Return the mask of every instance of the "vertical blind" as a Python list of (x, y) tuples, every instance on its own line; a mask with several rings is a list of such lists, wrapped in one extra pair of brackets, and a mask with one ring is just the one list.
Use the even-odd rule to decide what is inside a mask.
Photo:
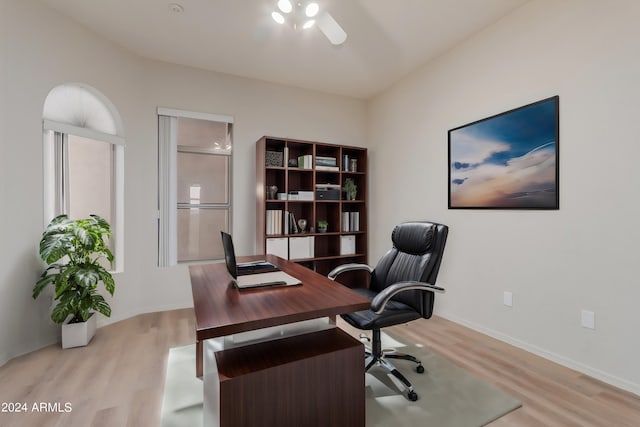
[[(214, 141), (209, 138), (200, 138), (199, 121), (219, 122), (230, 130), (233, 118), (228, 116), (216, 115), (163, 108), (158, 108), (158, 265), (162, 267), (175, 266), (178, 262), (191, 260), (189, 248), (198, 247), (211, 254), (211, 239), (215, 239), (216, 234), (207, 229), (205, 233), (198, 232), (200, 224), (192, 224), (188, 227), (189, 233), (182, 236), (178, 234), (185, 232), (184, 222), (197, 217), (204, 221), (203, 227), (212, 219), (211, 215), (222, 219), (228, 225), (230, 221), (231, 201), (230, 195), (231, 163), (230, 158), (232, 150), (230, 132), (222, 135)], [(204, 159), (200, 162), (209, 162), (214, 168), (212, 175), (217, 181), (213, 184), (221, 187), (220, 191), (223, 196), (219, 204), (211, 203), (200, 203), (200, 190), (196, 198), (192, 193), (201, 189), (199, 185), (190, 185), (187, 200), (185, 200), (184, 181), (197, 171), (183, 167), (184, 171), (180, 173), (180, 165), (190, 164), (184, 162), (193, 154), (224, 156), (225, 160), (222, 163)], [(185, 136), (183, 126), (187, 122), (192, 132)], [(207, 188), (202, 187), (202, 194), (204, 202)], [(225, 164), (225, 168), (219, 168), (214, 165)], [(189, 214), (198, 212), (200, 216)]]

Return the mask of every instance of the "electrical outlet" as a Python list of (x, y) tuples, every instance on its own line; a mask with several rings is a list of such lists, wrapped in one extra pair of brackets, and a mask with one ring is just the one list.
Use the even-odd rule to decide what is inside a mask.
[(595, 329), (595, 313), (592, 311), (582, 309), (581, 314), (581, 326), (585, 328), (594, 329)]
[(503, 303), (505, 306), (512, 307), (513, 305), (513, 296), (512, 292), (506, 291), (504, 291), (503, 298)]

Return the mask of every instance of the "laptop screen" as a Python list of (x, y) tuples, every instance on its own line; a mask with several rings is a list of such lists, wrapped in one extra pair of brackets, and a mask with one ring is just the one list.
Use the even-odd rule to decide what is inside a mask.
[(237, 267), (234, 249), (232, 238), (230, 234), (221, 231), (221, 233), (226, 265), (229, 272), (234, 279), (237, 279), (238, 276), (237, 271)]

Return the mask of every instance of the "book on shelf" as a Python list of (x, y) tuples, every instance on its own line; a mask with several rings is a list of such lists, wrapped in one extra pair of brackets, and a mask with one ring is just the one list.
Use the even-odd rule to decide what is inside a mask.
[(290, 232), (290, 215), (291, 215), (289, 211), (284, 211), (283, 231), (284, 234), (289, 234)]
[(360, 224), (359, 212), (342, 212), (342, 232), (356, 232), (360, 231), (359, 223)]
[(323, 171), (339, 171), (339, 168), (336, 166), (330, 166), (316, 165), (316, 170)]
[(312, 155), (300, 155), (302, 156), (298, 156), (298, 168), (307, 169), (312, 169)]
[(295, 215), (292, 213), (291, 212), (289, 217), (290, 221), (290, 233), (293, 234), (297, 234), (299, 231), (297, 224), (297, 220), (295, 219)]
[(350, 215), (350, 231), (360, 231), (359, 224), (360, 223), (359, 212), (351, 212)]
[(266, 227), (265, 234), (270, 235), (277, 235), (282, 234), (283, 224), (283, 210), (266, 210), (266, 218), (265, 225)]
[(337, 160), (335, 157), (317, 156), (316, 157), (316, 162), (315, 160), (316, 167), (319, 166), (326, 166), (330, 167), (337, 166)]

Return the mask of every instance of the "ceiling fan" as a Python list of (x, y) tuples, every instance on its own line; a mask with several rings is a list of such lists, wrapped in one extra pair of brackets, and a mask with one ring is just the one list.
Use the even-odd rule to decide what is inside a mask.
[(296, 30), (301, 29), (306, 30), (310, 29), (316, 25), (333, 45), (341, 45), (347, 40), (347, 34), (332, 16), (325, 10), (321, 10), (317, 2), (310, 0), (277, 0), (276, 9), (272, 13), (273, 20), (279, 24), (289, 23)]

